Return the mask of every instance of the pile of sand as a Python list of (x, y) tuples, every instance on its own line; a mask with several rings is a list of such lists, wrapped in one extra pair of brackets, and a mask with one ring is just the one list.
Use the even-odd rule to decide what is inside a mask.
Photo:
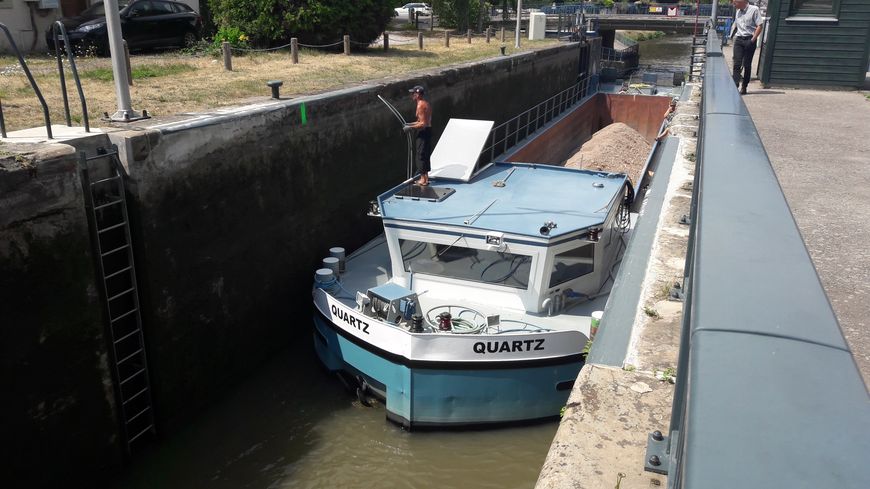
[(632, 182), (636, 183), (651, 150), (651, 146), (641, 134), (624, 123), (617, 122), (609, 125), (594, 134), (575, 154), (568, 158), (564, 166), (572, 168), (577, 168), (614, 173), (623, 173), (629, 176)]

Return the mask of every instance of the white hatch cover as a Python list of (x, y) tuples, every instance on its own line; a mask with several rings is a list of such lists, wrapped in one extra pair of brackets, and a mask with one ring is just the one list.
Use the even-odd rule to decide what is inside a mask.
[(431, 156), (431, 167), (430, 176), (439, 178), (469, 181), (473, 173), (480, 154), (486, 142), (494, 122), (490, 121), (461, 119), (450, 119), (441, 136)]

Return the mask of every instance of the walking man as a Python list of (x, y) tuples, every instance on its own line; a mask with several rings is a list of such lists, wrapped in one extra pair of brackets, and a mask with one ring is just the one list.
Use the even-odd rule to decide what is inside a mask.
[(424, 187), (429, 184), (429, 171), (431, 170), (430, 157), (432, 151), (431, 144), (431, 127), (432, 109), (430, 104), (425, 98), (425, 91), (424, 87), (418, 85), (409, 90), (412, 98), (416, 103), (416, 121), (405, 125), (403, 130), (407, 132), (417, 130), (416, 141), (416, 159), (417, 169), (420, 174), (420, 178), (413, 183)]
[[(746, 94), (751, 74), (752, 62), (756, 48), (757, 39), (761, 33), (762, 27), (761, 15), (758, 7), (748, 4), (748, 0), (734, 0), (735, 12), (735, 18), (730, 36), (734, 38), (733, 51), (733, 78), (736, 86), (740, 87), (740, 94)], [(744, 71), (741, 84), (741, 68)]]

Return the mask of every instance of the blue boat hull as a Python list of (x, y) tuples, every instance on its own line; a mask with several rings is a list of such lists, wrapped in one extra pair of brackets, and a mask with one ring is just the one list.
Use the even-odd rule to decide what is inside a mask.
[(430, 427), (456, 427), (528, 422), (557, 417), (565, 403), (582, 364), (578, 357), (565, 358), (560, 361), (513, 363), (507, 366), (493, 362), (473, 365), (429, 362), (421, 367), (401, 358), (388, 358), (352, 337), (344, 334), (320, 314), (315, 314), (314, 346), (322, 363), (331, 371), (343, 371), (362, 376), (372, 386), (383, 393), (388, 419), (410, 429)]

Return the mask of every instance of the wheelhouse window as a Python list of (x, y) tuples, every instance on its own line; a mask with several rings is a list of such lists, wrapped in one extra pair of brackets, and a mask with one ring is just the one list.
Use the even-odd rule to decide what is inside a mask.
[(432, 275), (522, 289), (528, 288), (532, 256), (464, 247), (457, 245), (442, 244), (400, 239), (399, 242), (405, 271), (410, 271)]
[(840, 0), (791, 0), (790, 15), (795, 16), (807, 16), (830, 17), (838, 17)]
[(551, 288), (575, 279), (592, 272), (594, 269), (594, 243), (587, 243), (556, 255), (550, 277), (549, 287)]

